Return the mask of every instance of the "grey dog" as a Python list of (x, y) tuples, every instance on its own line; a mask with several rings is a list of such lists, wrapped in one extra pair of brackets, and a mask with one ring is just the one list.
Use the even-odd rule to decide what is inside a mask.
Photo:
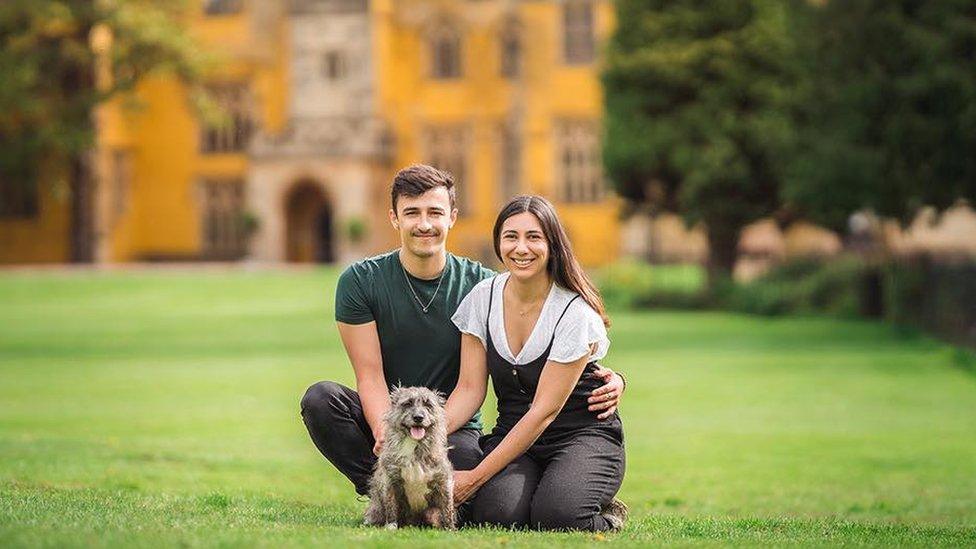
[(391, 393), (391, 407), (384, 416), (385, 438), (370, 484), (370, 502), (365, 513), (364, 523), (368, 525), (384, 525), (388, 528), (412, 525), (455, 529), (457, 519), (453, 501), (453, 470), (448, 458), (448, 448), (443, 396), (429, 389), (421, 387), (397, 387)]

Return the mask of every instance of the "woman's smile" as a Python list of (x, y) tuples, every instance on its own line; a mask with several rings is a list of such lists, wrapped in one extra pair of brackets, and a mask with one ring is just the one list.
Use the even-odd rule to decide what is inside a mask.
[(518, 258), (512, 257), (511, 260), (517, 267), (524, 268), (528, 266), (536, 259), (532, 257), (528, 258)]

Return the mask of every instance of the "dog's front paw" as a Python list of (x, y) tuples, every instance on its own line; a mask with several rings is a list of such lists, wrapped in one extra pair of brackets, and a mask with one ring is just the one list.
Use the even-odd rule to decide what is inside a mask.
[(385, 525), (385, 529), (390, 530), (397, 530), (399, 525), (395, 522), (391, 522), (386, 524)]

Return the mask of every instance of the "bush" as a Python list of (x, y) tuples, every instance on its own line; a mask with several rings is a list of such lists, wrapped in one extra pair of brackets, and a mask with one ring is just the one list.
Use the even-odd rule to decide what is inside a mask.
[(622, 261), (603, 268), (597, 272), (595, 278), (608, 308), (637, 308), (656, 307), (679, 308), (701, 308), (707, 304), (705, 293), (705, 272), (699, 265), (655, 265), (634, 261)]
[(829, 262), (805, 259), (787, 263), (773, 269), (766, 275), (749, 283), (732, 285), (720, 292), (720, 303), (728, 309), (754, 314), (769, 315), (822, 313), (846, 317), (858, 316), (861, 308), (861, 291), (867, 271), (863, 262), (853, 258), (846, 258)]
[(976, 347), (976, 262), (939, 262), (927, 257), (916, 257), (911, 259), (887, 265), (883, 272), (885, 311), (887, 320), (900, 324), (920, 328), (937, 334), (951, 341)]
[(704, 269), (695, 265), (652, 265), (636, 262), (617, 263), (599, 271), (595, 277), (608, 307), (698, 309), (716, 307), (758, 315), (821, 314), (850, 318), (862, 316), (884, 319), (897, 325), (936, 334), (953, 342), (976, 347), (976, 262), (940, 262), (925, 257), (893, 260), (881, 265), (870, 265), (855, 256), (828, 260), (804, 259), (784, 263), (752, 282), (739, 284), (728, 281), (707, 292)]
[(907, 325), (914, 324), (924, 312), (926, 299), (926, 267), (921, 263), (914, 264), (902, 262), (889, 264), (885, 269), (885, 286), (886, 318), (896, 323)]

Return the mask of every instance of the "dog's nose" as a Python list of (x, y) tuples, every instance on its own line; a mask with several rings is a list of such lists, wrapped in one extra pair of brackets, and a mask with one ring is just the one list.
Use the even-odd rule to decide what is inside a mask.
[(419, 423), (424, 419), (422, 415), (414, 415), (413, 418), (414, 422)]

